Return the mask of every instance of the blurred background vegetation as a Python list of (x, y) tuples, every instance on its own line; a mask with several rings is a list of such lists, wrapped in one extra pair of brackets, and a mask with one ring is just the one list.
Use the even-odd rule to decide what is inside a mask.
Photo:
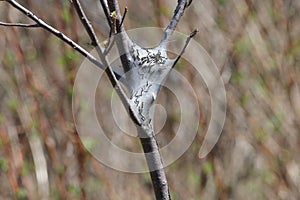
[[(195, 38), (209, 53), (218, 66), (225, 84), (227, 95), (227, 116), (223, 132), (218, 143), (210, 154), (204, 159), (198, 159), (198, 152), (210, 118), (210, 104), (207, 91), (203, 89), (198, 96), (201, 112), (200, 127), (198, 135), (192, 145), (182, 157), (166, 169), (171, 192), (173, 199), (234, 199), (265, 200), (270, 199), (295, 200), (300, 199), (300, 36), (300, 0), (194, 0), (177, 27), (178, 31), (189, 34), (195, 27), (201, 30)], [(40, 29), (32, 29), (0, 27), (0, 165), (0, 199), (128, 199), (155, 199), (148, 174), (128, 174), (113, 170), (101, 164), (84, 149), (78, 137), (72, 117), (72, 87), (77, 70), (83, 58), (52, 35)], [(27, 0), (20, 2), (50, 24), (63, 32), (88, 50), (92, 48), (73, 8), (68, 0)], [(164, 27), (168, 24), (177, 0), (155, 0), (147, 1), (125, 0), (120, 2), (122, 11), (126, 5), (129, 11), (124, 25), (128, 29), (150, 26)], [(106, 38), (109, 30), (98, 1), (90, 0), (82, 2), (101, 40)], [(29, 22), (24, 16), (4, 2), (0, 3), (0, 20), (8, 22)], [(178, 66), (195, 88), (202, 88), (206, 85), (193, 80), (193, 72), (191, 68)], [(176, 119), (171, 112), (163, 131), (169, 134), (173, 132)], [(162, 97), (162, 103), (170, 113), (173, 107), (168, 105), (176, 99), (166, 100)], [(107, 88), (107, 92), (113, 91), (106, 79)], [(174, 136), (165, 134), (161, 139)], [(111, 124), (108, 119), (105, 124)]]

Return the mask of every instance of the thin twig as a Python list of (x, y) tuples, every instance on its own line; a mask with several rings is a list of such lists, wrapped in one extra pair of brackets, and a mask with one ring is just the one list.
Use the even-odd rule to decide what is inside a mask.
[[(116, 76), (106, 59), (105, 54), (106, 50), (102, 50), (98, 42), (97, 38), (93, 29), (81, 7), (79, 0), (74, 0), (74, 4), (81, 21), (92, 41), (92, 43), (96, 48), (100, 58), (101, 62), (95, 58), (84, 49), (76, 43), (59, 31), (46, 23), (31, 12), (13, 0), (5, 0), (14, 7), (19, 10), (35, 22), (42, 28), (53, 34), (65, 42), (76, 50), (97, 66), (104, 69), (120, 97), (122, 102), (126, 108), (129, 108), (129, 113), (132, 120), (135, 121), (142, 132), (148, 131), (142, 127), (134, 112), (129, 105), (128, 99), (119, 84)], [(168, 185), (161, 158), (156, 140), (153, 135), (153, 137), (140, 138), (148, 165), (155, 194), (157, 200), (167, 200), (171, 199), (169, 192)], [(124, 30), (123, 23), (127, 10), (126, 8), (123, 18), (121, 16), (117, 0), (108, 0), (108, 9), (104, 0), (99, 0), (102, 6), (108, 22), (110, 26), (110, 39), (114, 29), (116, 34), (120, 34), (117, 38), (115, 35), (111, 43), (113, 44), (115, 37), (122, 63), (125, 72), (129, 71), (131, 66), (130, 64), (128, 50), (128, 44), (131, 42)], [(191, 0), (179, 0), (173, 16), (168, 26), (165, 30), (163, 38), (160, 45), (164, 45), (172, 34), (176, 27), (179, 20), (183, 14), (185, 9), (191, 2)], [(191, 39), (198, 31), (194, 30), (187, 39), (185, 44), (179, 55), (175, 60), (174, 65), (175, 65), (183, 54)], [(116, 12), (115, 20), (114, 24), (110, 13)]]
[(123, 15), (119, 26), (118, 29), (121, 29), (121, 26), (123, 26), (123, 23), (125, 19), (126, 15), (128, 11), (128, 9), (129, 8), (125, 7), (124, 14)]
[(115, 23), (113, 29), (114, 30), (115, 29), (116, 30), (115, 34), (118, 34), (116, 40), (116, 42), (120, 56), (120, 57), (124, 71), (125, 71), (125, 73), (130, 71), (131, 67), (128, 47), (128, 42), (131, 42), (128, 37), (124, 30), (123, 23), (121, 23), (122, 19), (122, 18), (117, 0), (108, 0), (108, 6), (110, 13), (114, 13), (114, 11), (116, 15), (115, 19)]
[[(111, 30), (112, 28), (112, 24), (111, 17), (109, 11), (109, 9), (107, 5), (104, 0), (100, 0), (101, 5), (107, 20), (108, 24), (110, 28)], [(111, 36), (111, 33), (110, 34)]]
[(136, 117), (134, 112), (132, 112), (130, 104), (128, 99), (125, 93), (119, 83), (115, 75), (104, 54), (96, 36), (95, 32), (86, 15), (83, 10), (79, 0), (73, 0), (73, 3), (77, 13), (79, 16), (81, 21), (87, 32), (92, 42), (93, 47), (94, 45), (101, 60), (101, 61), (105, 67), (105, 71), (109, 79), (116, 91), (122, 102), (124, 106), (131, 116), (134, 122), (135, 122), (140, 125), (138, 118)]
[(185, 50), (187, 47), (190, 41), (199, 31), (200, 30), (196, 29), (194, 31), (190, 33), (190, 34), (187, 38), (185, 44), (180, 53), (176, 58), (173, 64), (172, 68), (174, 68), (174, 67), (177, 63), (185, 51)]
[(95, 47), (100, 45), (98, 45), (98, 40), (95, 33), (94, 29), (92, 27), (91, 23), (89, 22), (87, 17), (83, 10), (79, 0), (74, 0), (72, 1), (76, 11), (84, 27), (92, 41), (92, 45)]
[(112, 18), (109, 12), (109, 9), (107, 5), (104, 0), (100, 0), (100, 3), (106, 17), (108, 24), (110, 28), (109, 34), (109, 38), (107, 44), (108, 44), (105, 50), (104, 51), (104, 55), (105, 55), (110, 51), (107, 49), (111, 49), (110, 45), (111, 46), (112, 46), (114, 42), (114, 41), (111, 40), (113, 32), (113, 25)]
[(16, 27), (31, 28), (35, 28), (40, 27), (40, 25), (36, 23), (34, 24), (30, 24), (16, 23), (12, 23), (0, 22), (0, 26), (11, 26)]
[(106, 47), (103, 53), (105, 55), (107, 55), (109, 53), (115, 42), (115, 38), (116, 37), (112, 36), (111, 37), (110, 36)]
[[(36, 22), (37, 26), (43, 29), (44, 29), (57, 37), (70, 46), (76, 51), (78, 52), (85, 57), (91, 62), (101, 69), (105, 70), (105, 66), (87, 51), (71, 39), (61, 32), (48, 24), (33, 13), (29, 10), (13, 0), (4, 0), (7, 2), (15, 8), (20, 11), (24, 14), (29, 18)], [(114, 72), (115, 75), (117, 79), (121, 78), (122, 77), (118, 74)], [(27, 28), (29, 27), (24, 26)], [(13, 24), (15, 23), (10, 23)]]
[[(115, 37), (114, 37), (111, 35), (112, 31), (110, 31), (110, 35), (108, 41), (107, 45), (108, 44), (104, 51), (104, 55), (107, 55), (109, 51), (110, 51), (112, 47), (115, 42)], [(122, 26), (125, 19), (126, 15), (128, 11), (128, 9), (126, 6), (124, 12), (120, 25), (121, 26)], [(120, 30), (120, 27), (119, 28)]]
[(6, 1), (18, 10), (22, 12), (24, 14), (29, 18), (36, 22), (40, 27), (46, 30), (54, 35), (66, 43), (70, 46), (75, 50), (81, 54), (94, 64), (100, 68), (104, 70), (105, 68), (101, 62), (100, 62), (93, 56), (79, 45), (72, 40), (61, 32), (49, 25), (30, 11), (15, 1), (13, 0), (6, 0)]
[(192, 0), (178, 0), (178, 3), (174, 12), (172, 19), (171, 19), (169, 24), (165, 30), (164, 32), (164, 36), (160, 44), (161, 46), (165, 46), (169, 39), (173, 33), (180, 19), (183, 15), (185, 10), (192, 2)]

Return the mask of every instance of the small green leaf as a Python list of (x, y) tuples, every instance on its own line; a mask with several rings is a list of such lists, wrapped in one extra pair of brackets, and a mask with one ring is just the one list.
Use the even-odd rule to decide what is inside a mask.
[(19, 188), (17, 192), (17, 199), (23, 199), (27, 196), (26, 191), (24, 188)]
[(115, 19), (116, 19), (117, 15), (116, 11), (112, 11), (114, 12), (111, 12), (110, 16)]
[(72, 13), (70, 11), (70, 4), (68, 3), (64, 3), (63, 6), (63, 10), (62, 17), (64, 21), (68, 24), (70, 24), (72, 20), (72, 15), (71, 15)]
[(227, 0), (217, 0), (218, 4), (221, 6), (225, 6), (227, 4)]
[(4, 114), (0, 113), (0, 122), (2, 122), (6, 119), (5, 118)]
[(67, 188), (68, 191), (76, 195), (79, 195), (80, 191), (80, 187), (76, 185), (72, 184), (70, 185), (68, 185)]
[(6, 158), (0, 158), (0, 166), (1, 172), (2, 170), (5, 174), (8, 170), (9, 166), (8, 167), (8, 162)]
[(81, 140), (85, 148), (89, 151), (93, 151), (95, 148), (97, 144), (97, 141), (93, 138), (87, 137), (83, 137), (85, 138), (81, 138)]
[(250, 52), (252, 48), (251, 42), (249, 38), (247, 37), (243, 37), (241, 38), (237, 41), (235, 42), (234, 47), (234, 51), (239, 55), (248, 55)]
[(12, 110), (17, 110), (17, 108), (19, 104), (18, 100), (14, 98), (12, 98), (8, 100), (7, 103), (8, 107)]
[(213, 171), (213, 166), (211, 161), (206, 161), (203, 165), (203, 171), (207, 174), (211, 174)]

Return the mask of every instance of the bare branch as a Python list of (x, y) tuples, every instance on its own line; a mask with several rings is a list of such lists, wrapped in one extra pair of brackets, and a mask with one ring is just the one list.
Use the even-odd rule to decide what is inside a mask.
[(92, 42), (92, 44), (95, 48), (96, 47), (97, 52), (102, 62), (105, 66), (106, 67), (110, 67), (105, 58), (103, 54), (102, 48), (101, 47), (98, 41), (97, 37), (93, 28), (86, 15), (83, 10), (79, 0), (73, 0), (73, 3), (77, 13), (81, 21), (81, 22), (85, 28)]
[[(158, 64), (153, 68), (158, 74), (160, 67), (171, 70), (182, 56), (190, 41), (199, 30), (194, 30), (187, 38), (184, 46), (179, 55), (171, 62), (167, 57), (165, 46), (173, 33), (179, 21), (185, 10), (193, 0), (178, 0), (174, 14), (164, 32), (164, 36), (159, 46), (150, 50), (138, 46), (133, 43), (125, 32), (123, 24), (127, 11), (127, 7), (122, 18), (117, 0), (107, 0), (107, 5), (105, 0), (99, 0), (103, 9), (108, 23), (110, 27), (110, 31), (108, 44), (105, 49), (101, 48), (94, 30), (82, 8), (79, 0), (73, 0), (73, 4), (80, 19), (98, 53), (100, 60), (98, 60), (90, 54), (84, 49), (65, 35), (56, 29), (46, 23), (30, 11), (22, 6), (14, 0), (5, 0), (35, 22), (37, 26), (46, 30), (62, 40), (84, 56), (94, 64), (102, 69), (104, 69), (122, 102), (129, 114), (131, 119), (137, 124), (138, 134), (141, 141), (150, 173), (155, 195), (157, 200), (167, 200), (171, 199), (161, 157), (159, 151), (159, 147), (154, 136), (152, 122), (153, 117), (148, 116), (145, 121), (145, 114), (149, 114), (150, 107), (154, 102), (156, 98), (153, 94), (157, 96), (160, 88), (152, 87), (151, 80), (147, 77), (138, 78), (133, 80), (125, 80), (129, 83), (135, 83), (134, 86), (138, 85), (138, 88), (131, 88), (139, 95), (133, 95), (129, 100), (119, 83), (117, 75), (112, 69), (107, 60), (106, 55), (110, 50), (114, 43), (116, 42), (125, 73), (129, 71), (134, 64), (133, 54), (140, 51), (146, 51), (147, 56), (145, 58), (159, 57), (163, 61), (154, 61)], [(166, 77), (169, 71), (164, 74), (160, 73), (161, 82)], [(133, 51), (129, 52), (129, 47), (134, 47), (137, 51)], [(134, 68), (132, 75), (140, 72)], [(20, 25), (20, 27), (30, 27), (30, 24), (23, 26)], [(142, 100), (136, 103), (136, 99)], [(142, 64), (135, 66), (142, 66)], [(162, 66), (164, 64), (167, 66)]]
[(6, 1), (18, 10), (22, 12), (24, 14), (29, 18), (36, 22), (39, 26), (40, 27), (46, 30), (54, 35), (66, 43), (70, 46), (75, 50), (81, 54), (98, 67), (104, 70), (106, 70), (105, 69), (104, 65), (100, 62), (93, 56), (79, 45), (76, 43), (71, 39), (53, 27), (49, 25), (30, 11), (15, 1), (13, 0), (6, 0)]
[[(151, 177), (153, 187), (155, 194), (157, 200), (161, 200), (162, 199), (167, 200), (171, 199), (169, 192), (168, 185), (161, 158), (158, 145), (155, 138), (153, 134), (153, 128), (151, 122), (151, 117), (147, 118), (146, 116), (150, 106), (143, 106), (145, 102), (150, 102), (151, 100), (149, 96), (145, 95), (143, 97), (143, 92), (141, 92), (142, 96), (132, 95), (131, 101), (133, 105), (137, 105), (135, 111), (140, 114), (141, 120), (144, 123), (142, 127), (138, 127), (138, 132), (140, 139), (146, 158)], [(128, 55), (126, 49), (128, 46), (132, 47), (138, 51), (133, 51), (133, 54), (136, 52), (147, 51), (147, 50), (129, 43), (130, 39), (126, 34), (122, 25), (121, 15), (118, 6), (117, 0), (108, 0), (108, 4), (110, 11), (110, 13), (114, 13), (114, 30), (121, 36), (116, 39), (119, 52), (121, 52), (121, 60), (123, 65), (124, 71), (129, 70), (131, 66), (129, 60), (130, 56), (134, 56), (132, 55)], [(178, 22), (183, 14), (185, 9), (191, 2), (187, 0), (179, 0), (172, 19), (168, 27), (166, 28), (164, 36), (160, 45), (158, 48), (165, 50), (164, 46), (174, 31), (176, 27)], [(133, 88), (133, 91), (143, 91), (143, 84), (150, 87), (151, 83), (146, 80), (135, 78), (131, 79), (135, 84), (131, 85), (139, 85), (139, 88)], [(169, 69), (171, 69), (176, 63), (184, 52), (191, 38), (195, 35), (197, 31), (193, 31), (187, 39), (186, 43), (181, 51), (180, 55), (170, 64)], [(139, 73), (133, 70), (131, 73), (133, 77), (135, 73)], [(142, 68), (142, 64), (137, 64), (138, 68)], [(157, 95), (159, 89), (152, 93)], [(160, 51), (155, 54), (156, 55), (161, 55)], [(138, 97), (139, 99), (141, 101), (136, 101)], [(149, 51), (145, 54), (149, 55)], [(135, 102), (143, 102), (140, 104)], [(157, 50), (151, 49), (155, 52)], [(145, 91), (144, 94), (148, 94)], [(131, 60), (135, 60), (134, 58)]]
[(113, 46), (115, 42), (115, 37), (114, 36), (110, 36), (108, 40), (107, 45), (105, 49), (103, 54), (106, 55), (107, 55)]
[(121, 29), (121, 27), (123, 24), (125, 18), (128, 11), (128, 9), (129, 8), (125, 7), (125, 10), (123, 15), (119, 26), (120, 26), (119, 29)]
[(40, 27), (40, 25), (36, 23), (37, 24), (30, 24), (16, 23), (12, 23), (0, 22), (0, 26), (9, 26), (16, 27), (31, 28), (35, 28)]
[(108, 24), (110, 28), (109, 37), (107, 44), (108, 44), (104, 52), (104, 56), (105, 55), (108, 53), (112, 46), (114, 42), (115, 41), (110, 38), (112, 38), (113, 30), (113, 25), (112, 18), (109, 12), (109, 9), (107, 5), (104, 1), (105, 0), (100, 0), (101, 5), (107, 20)]
[(98, 41), (98, 40), (95, 33), (93, 28), (82, 8), (81, 4), (80, 4), (79, 0), (74, 0), (72, 1), (76, 11), (84, 27), (92, 41), (92, 44), (94, 47), (99, 46)]
[(180, 53), (176, 58), (173, 64), (172, 68), (174, 68), (174, 67), (177, 63), (185, 51), (185, 50), (187, 47), (190, 41), (199, 31), (200, 30), (196, 29), (194, 31), (190, 33), (190, 34), (187, 38), (185, 44)]
[[(104, 0), (100, 0), (101, 5), (107, 20), (108, 24), (110, 28), (111, 30), (112, 28), (112, 24), (111, 17), (109, 11), (109, 9), (107, 5)], [(110, 35), (111, 37), (111, 33), (110, 31)]]
[(108, 6), (110, 14), (110, 15), (115, 12), (115, 16), (116, 15), (114, 18), (116, 19), (116, 23), (115, 26), (119, 29), (115, 30), (118, 31), (115, 33), (120, 33), (122, 29), (123, 30), (124, 30), (123, 26), (120, 26), (121, 18), (122, 18), (119, 8), (118, 1), (116, 0), (108, 0)]
[[(158, 145), (156, 140), (154, 136), (152, 137), (140, 137), (140, 140), (145, 154), (148, 167), (150, 171), (150, 174), (155, 194), (156, 200), (171, 200), (167, 179), (164, 170)], [(145, 131), (141, 129), (140, 129), (139, 131)]]
[[(111, 29), (109, 38), (107, 44), (107, 45), (104, 52), (104, 55), (108, 55), (107, 54), (111, 49), (113, 45), (115, 42), (115, 37), (114, 37), (111, 35), (112, 31)], [(128, 11), (128, 9), (126, 6), (125, 9), (120, 25), (121, 26), (122, 26), (125, 19), (126, 15)], [(120, 30), (120, 27), (119, 28)]]
[(108, 6), (111, 14), (115, 12), (116, 16), (115, 17), (115, 27), (112, 28), (116, 30), (115, 34), (118, 34), (118, 37), (116, 39), (116, 43), (118, 48), (119, 54), (120, 52), (120, 57), (124, 71), (125, 71), (125, 73), (130, 71), (131, 67), (129, 59), (129, 56), (128, 43), (131, 42), (124, 30), (123, 23), (120, 22), (122, 22), (122, 18), (117, 0), (108, 0)]
[(81, 21), (87, 32), (92, 41), (93, 46), (95, 46), (98, 54), (101, 60), (104, 65), (106, 73), (122, 102), (125, 108), (128, 108), (128, 111), (131, 116), (132, 120), (138, 124), (140, 124), (138, 118), (135, 117), (135, 113), (132, 112), (128, 99), (125, 93), (119, 83), (117, 79), (102, 50), (100, 46), (94, 30), (83, 10), (79, 0), (73, 0), (73, 3), (76, 10), (79, 16)]
[(166, 28), (164, 32), (164, 36), (160, 44), (160, 45), (165, 46), (167, 43), (170, 37), (173, 33), (180, 19), (183, 15), (185, 10), (192, 2), (192, 0), (178, 0), (178, 3), (174, 12), (172, 19), (171, 19), (169, 24)]

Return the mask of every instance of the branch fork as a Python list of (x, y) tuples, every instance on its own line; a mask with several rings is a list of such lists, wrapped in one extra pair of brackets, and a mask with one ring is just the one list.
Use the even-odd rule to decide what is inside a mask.
[[(168, 58), (166, 46), (178, 23), (186, 8), (191, 4), (192, 0), (179, 0), (170, 23), (164, 31), (163, 37), (159, 45), (153, 48), (143, 48), (132, 41), (128, 36), (124, 30), (123, 24), (127, 10), (126, 8), (122, 17), (119, 9), (117, 0), (99, 0), (110, 28), (109, 39), (106, 47), (102, 47), (99, 43), (94, 30), (82, 8), (79, 0), (71, 0), (84, 28), (92, 41), (92, 44), (96, 49), (100, 59), (97, 59), (75, 42), (68, 37), (39, 18), (29, 10), (25, 8), (14, 0), (0, 0), (7, 2), (20, 11), (35, 22), (35, 24), (30, 24), (10, 23), (0, 22), (0, 26), (11, 26), (29, 28), (34, 28), (39, 27), (48, 31), (66, 43), (98, 67), (104, 70), (133, 121), (137, 124), (138, 135), (141, 141), (150, 173), (155, 194), (157, 200), (164, 200), (171, 199), (167, 181), (157, 143), (154, 136), (153, 121), (153, 116), (150, 112), (151, 107), (154, 105), (162, 84), (163, 84), (169, 73), (183, 54), (191, 38), (199, 31), (195, 29), (187, 38), (184, 46), (179, 55), (174, 59)], [(122, 76), (113, 71), (111, 66), (106, 57), (115, 42), (118, 49), (125, 74)], [(120, 85), (121, 80), (129, 91), (129, 98)]]

